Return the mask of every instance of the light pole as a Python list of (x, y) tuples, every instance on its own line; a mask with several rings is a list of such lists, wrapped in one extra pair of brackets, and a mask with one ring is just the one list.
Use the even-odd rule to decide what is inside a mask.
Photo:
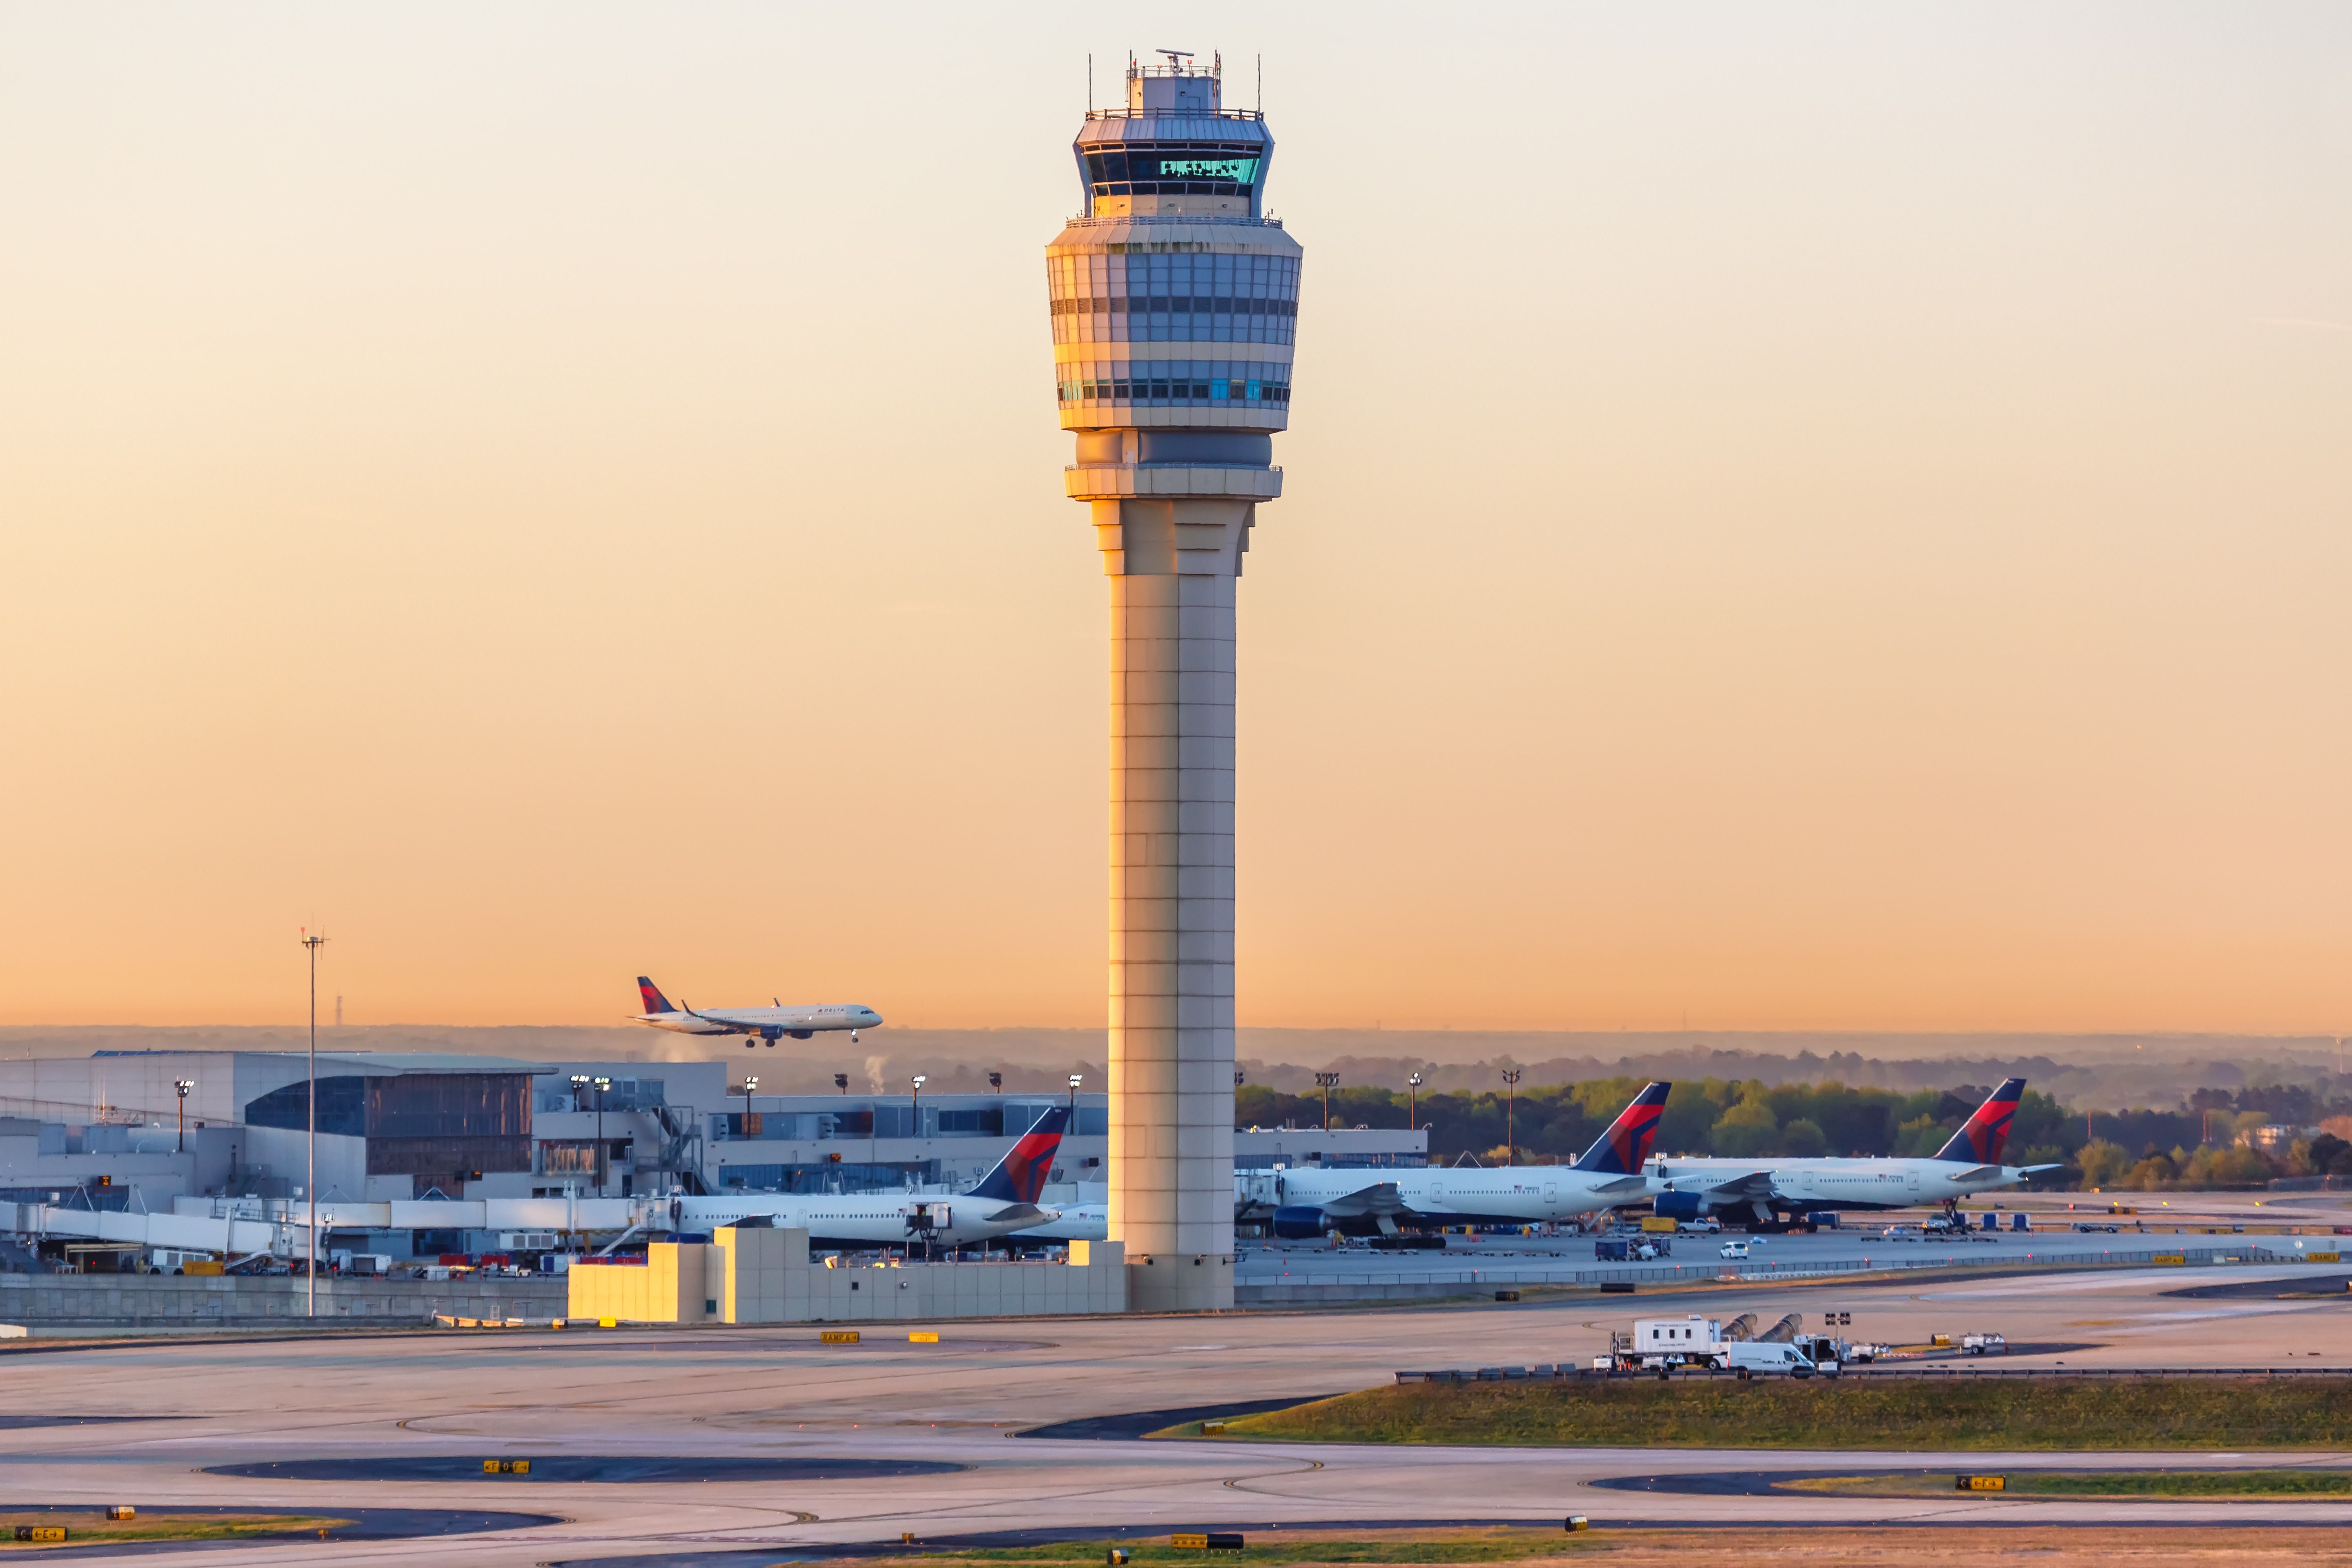
[(845, 1073), (837, 1073), (833, 1076), (837, 1091), (845, 1096), (848, 1083), (848, 1076)]
[(1076, 1107), (1076, 1102), (1084, 1075), (1080, 1073), (1073, 1073), (1068, 1076), (1068, 1084), (1070, 1091), (1070, 1104), (1069, 1125), (1066, 1131), (1074, 1137), (1077, 1131)]
[(1234, 1074), (1234, 1087), (1237, 1089), (1244, 1086), (1245, 1079), (1244, 1070), (1236, 1068)]
[(1408, 1079), (1409, 1097), (1409, 1131), (1417, 1131), (1417, 1091), (1424, 1080), (1422, 1073), (1414, 1072)]
[(608, 1152), (604, 1138), (604, 1115), (606, 1093), (612, 1081), (609, 1076), (598, 1075), (592, 1080), (596, 1091), (596, 1136), (595, 1170), (597, 1196), (604, 1196), (608, 1175), (607, 1162)]
[(1516, 1163), (1515, 1109), (1516, 1086), (1522, 1077), (1522, 1069), (1516, 1068), (1502, 1068), (1501, 1076), (1506, 1084), (1508, 1096), (1507, 1113), (1507, 1164)]
[(992, 1091), (1001, 1091), (1003, 1085), (1003, 1075), (1001, 1071), (990, 1071), (987, 1075), (987, 1079)]
[(300, 940), (308, 953), (310, 978), (309, 1072), (306, 1179), (309, 1212), (306, 1276), (308, 1316), (316, 1317), (317, 1210), (316, 1152), (317, 1117), (316, 1089), (317, 975), (318, 949), (328, 940), (322, 933), (313, 935), (304, 929)]
[(909, 1080), (913, 1090), (911, 1121), (909, 1135), (917, 1139), (921, 1138), (921, 1127), (919, 1112), (919, 1097), (921, 1089), (927, 1080), (927, 1074), (914, 1074)]
[(749, 1138), (751, 1134), (751, 1098), (759, 1081), (756, 1075), (746, 1074), (744, 1079), (742, 1091), (745, 1103), (742, 1127), (743, 1136)]
[(175, 1152), (184, 1152), (184, 1122), (185, 1100), (194, 1085), (194, 1080), (184, 1079), (175, 1079), (175, 1088), (178, 1103), (178, 1128), (175, 1139)]
[(1315, 1081), (1321, 1091), (1323, 1103), (1323, 1128), (1328, 1132), (1330, 1129), (1329, 1090), (1339, 1083), (1339, 1075), (1335, 1071), (1318, 1071), (1314, 1076)]

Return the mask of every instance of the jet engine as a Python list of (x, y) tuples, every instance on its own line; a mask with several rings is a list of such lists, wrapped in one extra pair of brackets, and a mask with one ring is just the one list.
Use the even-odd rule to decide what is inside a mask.
[(1338, 1227), (1318, 1205), (1286, 1205), (1276, 1208), (1271, 1220), (1272, 1234), (1283, 1239), (1315, 1239)]

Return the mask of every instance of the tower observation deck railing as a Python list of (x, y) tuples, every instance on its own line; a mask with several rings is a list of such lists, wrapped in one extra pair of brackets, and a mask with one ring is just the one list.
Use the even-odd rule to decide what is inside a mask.
[(1265, 119), (1262, 111), (1255, 110), (1196, 109), (1159, 109), (1104, 108), (1086, 110), (1087, 121), (1162, 120), (1224, 120), (1259, 121)]
[(1066, 222), (1071, 226), (1108, 226), (1155, 222), (1168, 224), (1200, 225), (1229, 225), (1256, 228), (1283, 228), (1283, 221), (1276, 217), (1255, 218), (1230, 215), (1185, 213), (1156, 215), (1095, 216), (1074, 213)]

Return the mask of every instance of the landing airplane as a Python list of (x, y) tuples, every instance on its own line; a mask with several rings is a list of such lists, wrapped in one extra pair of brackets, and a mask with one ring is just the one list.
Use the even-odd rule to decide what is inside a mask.
[(906, 1194), (750, 1194), (675, 1199), (674, 1222), (688, 1230), (709, 1230), (757, 1215), (770, 1215), (777, 1227), (808, 1229), (812, 1247), (869, 1248), (929, 1242), (950, 1247), (993, 1239), (1058, 1219), (1060, 1211), (1037, 1205), (1068, 1121), (1067, 1106), (1048, 1108), (992, 1170), (969, 1192), (947, 1197), (918, 1197)]
[(762, 1041), (772, 1048), (781, 1037), (808, 1040), (815, 1032), (847, 1030), (853, 1044), (862, 1029), (881, 1026), (884, 1018), (871, 1008), (853, 1004), (785, 1007), (779, 999), (772, 1008), (697, 1010), (683, 1005), (674, 1006), (646, 975), (636, 977), (645, 1011), (631, 1019), (659, 1028), (696, 1035), (744, 1034), (746, 1049)]
[(1950, 1203), (1979, 1192), (2012, 1185), (2056, 1165), (2008, 1166), (2000, 1163), (2026, 1079), (2013, 1077), (2000, 1084), (1932, 1158), (1689, 1159), (1661, 1156), (1651, 1162), (1648, 1173), (1657, 1189), (1655, 1210), (1660, 1216), (1694, 1219), (1713, 1211), (1748, 1210), (1761, 1224), (1773, 1225), (1777, 1215), (1821, 1211), (1887, 1209)]
[(1276, 1175), (1272, 1232), (1277, 1237), (1306, 1240), (1335, 1230), (1348, 1236), (1393, 1234), (1402, 1226), (1544, 1223), (1646, 1200), (1653, 1186), (1641, 1173), (1672, 1084), (1659, 1081), (1648, 1084), (1572, 1166), (1509, 1166), (1488, 1168), (1425, 1168), (1381, 1173), (1361, 1169), (1292, 1169)]

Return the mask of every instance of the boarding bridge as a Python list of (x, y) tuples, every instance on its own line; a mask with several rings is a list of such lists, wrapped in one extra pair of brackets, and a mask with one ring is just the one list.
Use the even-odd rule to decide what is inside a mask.
[[(297, 1200), (180, 1198), (172, 1214), (109, 1212), (42, 1204), (0, 1204), (0, 1227), (32, 1241), (61, 1237), (117, 1242), (147, 1247), (217, 1254), (226, 1260), (260, 1255), (289, 1260), (309, 1256), (309, 1205)], [(317, 1209), (321, 1257), (328, 1233), (336, 1230), (435, 1229), (550, 1232), (582, 1237), (669, 1228), (670, 1205), (667, 1198), (571, 1198), (544, 1199), (411, 1200), (371, 1203), (321, 1202)]]

